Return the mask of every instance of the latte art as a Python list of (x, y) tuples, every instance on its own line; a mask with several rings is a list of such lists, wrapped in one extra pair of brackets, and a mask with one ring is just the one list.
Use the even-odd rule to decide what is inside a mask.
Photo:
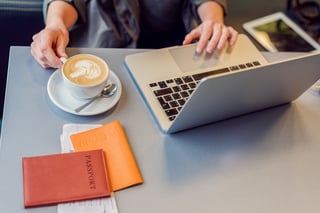
[(88, 79), (92, 79), (99, 78), (99, 77), (101, 74), (101, 70), (99, 66), (99, 65), (92, 61), (87, 60), (83, 60), (75, 63), (74, 70), (71, 74), (70, 72), (70, 77), (76, 80), (77, 79), (85, 78)]
[(66, 77), (72, 82), (76, 84), (85, 86), (94, 85), (98, 84), (105, 80), (108, 73), (108, 68), (104, 61), (93, 56), (81, 54), (82, 55), (77, 55), (70, 58), (66, 61), (63, 67), (63, 70)]

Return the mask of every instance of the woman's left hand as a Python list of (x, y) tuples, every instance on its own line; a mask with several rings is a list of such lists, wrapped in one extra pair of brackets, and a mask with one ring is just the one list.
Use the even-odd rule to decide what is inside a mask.
[(238, 35), (238, 33), (233, 27), (224, 25), (224, 24), (217, 22), (212, 21), (214, 20), (208, 20), (203, 22), (189, 33), (185, 36), (185, 38), (183, 42), (183, 45), (192, 43), (195, 40), (199, 41), (198, 42), (196, 50), (197, 53), (201, 53), (205, 48), (208, 53), (212, 53), (215, 49), (222, 49), (227, 43), (230, 45), (234, 45), (237, 39)]

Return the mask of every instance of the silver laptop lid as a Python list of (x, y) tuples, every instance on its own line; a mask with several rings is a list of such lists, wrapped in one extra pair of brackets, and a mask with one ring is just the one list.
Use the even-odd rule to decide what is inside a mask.
[(318, 52), (294, 58), (247, 69), (245, 72), (222, 75), (216, 77), (210, 76), (202, 80), (188, 101), (177, 116), (167, 131), (169, 133), (203, 125), (209, 123), (260, 110), (290, 102), (296, 99), (320, 78), (320, 71), (319, 67), (320, 53)]

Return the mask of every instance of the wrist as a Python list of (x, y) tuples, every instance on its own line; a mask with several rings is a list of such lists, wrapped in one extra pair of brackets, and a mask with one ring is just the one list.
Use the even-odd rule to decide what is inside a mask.
[(212, 21), (220, 23), (223, 23), (224, 21), (224, 10), (222, 6), (218, 3), (214, 1), (208, 1), (206, 2), (205, 2), (198, 7), (198, 13), (200, 17), (202, 22), (207, 21)]
[(47, 22), (45, 28), (47, 29), (58, 30), (62, 32), (64, 32), (68, 31), (68, 27), (65, 24), (63, 20), (59, 19), (59, 20), (57, 19), (55, 20), (47, 20)]
[(78, 14), (76, 10), (70, 3), (63, 1), (58, 0), (60, 1), (55, 1), (51, 2), (48, 8), (46, 20), (46, 27), (52, 27), (57, 28), (57, 27), (62, 30), (67, 30), (74, 25), (78, 17)]

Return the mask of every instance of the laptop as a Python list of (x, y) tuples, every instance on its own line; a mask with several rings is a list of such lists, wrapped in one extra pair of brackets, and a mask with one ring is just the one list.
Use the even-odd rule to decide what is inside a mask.
[(316, 82), (320, 77), (320, 52), (315, 52), (269, 63), (246, 35), (240, 34), (235, 45), (210, 54), (204, 52), (199, 55), (195, 54), (196, 43), (184, 46), (177, 46), (128, 55), (125, 59), (125, 64), (130, 74), (154, 118), (164, 133), (173, 133), (253, 112), (291, 102), (296, 99)]

